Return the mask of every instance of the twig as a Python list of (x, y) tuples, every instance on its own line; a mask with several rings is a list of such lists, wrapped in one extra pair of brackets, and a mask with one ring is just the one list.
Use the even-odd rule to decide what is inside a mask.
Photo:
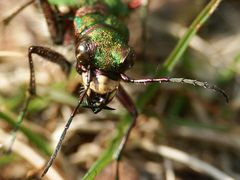
[(165, 174), (166, 180), (175, 180), (176, 179), (175, 176), (173, 168), (172, 163), (169, 159), (165, 158), (164, 157), (164, 162)]
[[(207, 57), (207, 59), (206, 60), (216, 67), (223, 67), (222, 63), (223, 63), (227, 60), (226, 55), (224, 55), (222, 51), (220, 51), (214, 46), (207, 41), (199, 35), (195, 35), (189, 43), (189, 47), (190, 47)], [(163, 19), (160, 19), (154, 16), (153, 16), (147, 21), (147, 26), (151, 29), (157, 32), (162, 32), (170, 34), (176, 38), (180, 38), (187, 32), (188, 28), (181, 25), (177, 23), (171, 21), (167, 21)], [(230, 41), (233, 42), (233, 41), (234, 40)], [(228, 48), (230, 47), (225, 47)]]
[(161, 145), (155, 145), (149, 141), (147, 140), (142, 140), (140, 146), (142, 148), (147, 151), (154, 153), (156, 153), (166, 158), (182, 163), (186, 165), (190, 168), (202, 173), (208, 174), (210, 176), (216, 179), (227, 180), (233, 180), (233, 178), (223, 172), (212, 166), (184, 152), (167, 146)]
[(5, 51), (1, 50), (0, 53), (0, 57), (23, 57), (26, 56), (22, 53), (17, 51)]
[(183, 127), (180, 127), (172, 129), (171, 134), (171, 135), (183, 138), (192, 139), (198, 141), (202, 141), (207, 142), (213, 144), (218, 144), (225, 147), (229, 147), (235, 149), (236, 151), (240, 151), (240, 141), (239, 136), (235, 135), (231, 135), (223, 133), (218, 133), (210, 130), (197, 128)]
[(18, 8), (11, 14), (2, 20), (3, 24), (6, 25), (16, 16), (23, 10), (28, 6), (36, 1), (34, 0), (30, 0), (26, 2), (24, 4)]

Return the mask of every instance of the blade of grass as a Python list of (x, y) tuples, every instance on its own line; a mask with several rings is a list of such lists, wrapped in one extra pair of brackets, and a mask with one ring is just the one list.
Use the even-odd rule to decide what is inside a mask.
[[(162, 77), (160, 76), (165, 76), (172, 72), (173, 69), (176, 65), (180, 59), (180, 58), (186, 50), (192, 38), (198, 31), (206, 21), (212, 14), (216, 9), (220, 3), (222, 1), (220, 0), (211, 0), (195, 19), (189, 27), (187, 31), (184, 35), (179, 41), (163, 65), (162, 69), (156, 72), (155, 76)], [(138, 98), (137, 103), (137, 107), (140, 111), (154, 95), (156, 91), (159, 86), (159, 84), (151, 83), (153, 84), (149, 84), (143, 94)]]
[(16, 109), (19, 104), (22, 103), (23, 99), (25, 98), (24, 94), (22, 90), (19, 90), (16, 95), (10, 98), (8, 96), (6, 99), (6, 96), (1, 94), (0, 97), (0, 104), (4, 104), (5, 108), (8, 109)]
[(121, 138), (123, 135), (128, 124), (129, 124), (129, 120), (131, 119), (129, 115), (125, 115), (122, 119), (123, 119), (118, 126), (117, 131), (114, 138), (110, 142), (108, 147), (98, 159), (92, 166), (88, 171), (83, 178), (83, 180), (85, 180), (94, 179), (94, 178), (106, 165), (112, 161), (113, 154), (115, 153), (121, 140)]
[[(51, 148), (50, 147), (45, 139), (39, 135), (35, 133), (29, 129), (23, 126), (21, 126), (20, 129), (21, 132), (25, 134), (25, 135), (29, 140), (32, 143), (41, 150), (47, 155), (50, 156), (52, 152)], [(16, 122), (9, 116), (5, 113), (1, 111), (0, 112), (0, 121), (1, 119), (5, 121), (13, 127), (17, 126), (16, 125)]]
[(70, 5), (71, 6), (72, 5), (73, 6), (78, 4), (81, 3), (76, 0), (48, 0), (50, 4), (57, 5)]
[[(193, 36), (196, 34), (199, 29), (206, 21), (216, 9), (221, 1), (222, 0), (211, 0), (207, 5), (200, 13), (193, 22), (190, 26), (187, 31), (178, 43), (163, 65), (163, 69), (157, 72), (155, 76), (165, 76), (171, 72), (176, 65), (180, 58), (183, 54), (187, 48), (188, 45)], [(112, 159), (114, 153), (117, 147), (117, 144), (120, 142), (122, 135), (123, 137), (124, 131), (121, 130), (126, 128), (129, 124), (131, 120), (129, 116), (125, 116), (121, 122), (118, 128), (118, 132), (111, 142), (108, 148), (89, 170), (85, 175), (83, 179), (93, 179)], [(140, 110), (144, 107), (147, 102), (152, 98), (157, 89), (159, 85), (157, 84), (150, 84), (145, 91), (137, 101), (137, 108)]]
[(16, 155), (15, 154), (11, 154), (7, 156), (1, 156), (0, 159), (0, 167), (8, 164), (11, 162), (12, 162), (16, 159)]

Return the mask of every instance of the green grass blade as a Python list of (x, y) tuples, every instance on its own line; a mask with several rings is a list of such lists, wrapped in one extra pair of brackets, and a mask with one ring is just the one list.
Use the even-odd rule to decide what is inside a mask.
[(17, 159), (15, 154), (10, 154), (6, 156), (1, 156), (0, 159), (0, 167), (3, 166), (4, 166), (12, 162)]
[[(162, 69), (156, 72), (155, 76), (160, 77), (168, 75), (173, 69), (176, 65), (186, 50), (189, 44), (189, 43), (193, 37), (212, 14), (216, 9), (221, 1), (222, 0), (211, 0), (207, 5), (200, 13), (192, 23), (184, 35), (179, 41), (169, 56), (164, 63)], [(147, 102), (153, 97), (156, 91), (159, 86), (159, 84), (153, 83), (148, 85), (144, 93), (138, 98), (137, 103), (137, 108), (140, 110), (144, 107)]]
[(131, 119), (129, 115), (125, 115), (122, 119), (123, 119), (120, 123), (117, 129), (117, 133), (116, 133), (114, 138), (110, 142), (108, 147), (98, 159), (92, 166), (88, 171), (83, 178), (83, 180), (89, 180), (94, 179), (94, 178), (107, 164), (113, 160), (113, 156), (117, 149), (122, 137), (123, 137), (125, 130), (128, 126), (127, 126), (130, 122)]
[(48, 0), (50, 4), (59, 5), (66, 5), (73, 6), (78, 4), (81, 3), (76, 0)]
[[(20, 130), (29, 140), (29, 141), (45, 153), (45, 154), (50, 156), (52, 152), (52, 151), (47, 141), (41, 136), (35, 133), (29, 129), (21, 125)], [(9, 116), (5, 113), (1, 111), (0, 112), (0, 120), (4, 120), (5, 121), (13, 127), (17, 126), (16, 125), (16, 122)]]

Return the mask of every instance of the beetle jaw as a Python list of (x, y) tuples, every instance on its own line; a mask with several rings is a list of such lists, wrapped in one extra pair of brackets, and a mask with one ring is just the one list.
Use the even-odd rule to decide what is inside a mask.
[[(90, 108), (91, 108), (94, 113), (97, 113), (103, 109), (113, 110), (109, 107), (106, 105), (111, 102), (111, 101), (114, 97), (117, 91), (120, 81), (118, 80), (113, 80), (111, 79), (107, 76), (102, 74), (96, 73), (95, 73), (91, 79), (89, 87), (86, 94), (87, 98), (87, 106), (84, 106)], [(82, 81), (85, 88), (86, 90), (87, 86), (87, 82), (89, 74), (86, 72), (82, 72), (81, 77), (82, 75)]]

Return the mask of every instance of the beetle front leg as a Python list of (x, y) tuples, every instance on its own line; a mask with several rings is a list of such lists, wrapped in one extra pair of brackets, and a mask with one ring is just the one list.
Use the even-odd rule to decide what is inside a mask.
[(57, 6), (51, 5), (48, 0), (40, 0), (40, 4), (47, 23), (49, 32), (52, 40), (54, 44), (63, 44), (64, 40), (65, 40), (66, 34), (72, 35), (73, 23), (72, 20), (74, 16), (72, 9), (69, 7), (68, 6), (64, 13), (60, 11)]
[(71, 63), (68, 62), (64, 56), (53, 50), (49, 48), (40, 46), (30, 46), (29, 48), (28, 55), (30, 71), (30, 82), (29, 86), (30, 88), (29, 90), (30, 94), (35, 95), (36, 91), (35, 78), (34, 67), (32, 58), (32, 54), (36, 54), (48, 61), (55, 63), (60, 66), (63, 71), (67, 77), (69, 75), (71, 68)]
[(40, 4), (44, 15), (47, 23), (49, 32), (51, 36), (51, 38), (55, 45), (56, 44), (61, 44), (63, 43), (64, 35), (63, 21), (60, 17), (60, 13), (53, 9), (47, 0), (40, 0)]
[[(71, 28), (71, 24), (67, 18), (63, 18), (61, 12), (58, 11), (58, 9), (51, 5), (48, 1), (49, 0), (39, 0), (41, 7), (47, 23), (49, 32), (52, 40), (54, 44), (62, 44), (64, 40), (64, 36), (68, 29)], [(16, 16), (27, 7), (35, 2), (37, 0), (28, 0), (27, 2), (22, 5), (8, 16), (2, 20), (2, 21), (4, 25), (8, 25), (15, 16)], [(65, 16), (71, 15), (71, 12), (69, 12), (65, 14), (63, 15)]]
[(23, 108), (18, 117), (16, 125), (14, 130), (13, 131), (13, 137), (11, 140), (9, 147), (6, 152), (6, 153), (10, 153), (14, 142), (15, 140), (17, 131), (18, 131), (27, 111), (29, 103), (30, 103), (32, 98), (36, 95), (36, 91), (35, 74), (33, 62), (32, 58), (32, 54), (36, 54), (51, 62), (58, 64), (67, 76), (69, 75), (71, 68), (71, 64), (67, 61), (65, 57), (58, 53), (48, 48), (39, 46), (31, 46), (30, 48), (29, 46), (28, 57), (29, 62), (30, 74), (29, 88), (28, 90), (29, 94), (28, 94), (24, 104), (23, 107)]
[(117, 97), (118, 99), (122, 104), (129, 112), (132, 118), (132, 119), (131, 123), (126, 132), (120, 143), (116, 152), (114, 155), (117, 162), (116, 171), (116, 179), (119, 179), (119, 162), (121, 158), (122, 154), (122, 152), (125, 146), (130, 135), (131, 131), (133, 128), (135, 126), (138, 114), (137, 110), (133, 102), (127, 93), (121, 85), (120, 85), (118, 90)]

